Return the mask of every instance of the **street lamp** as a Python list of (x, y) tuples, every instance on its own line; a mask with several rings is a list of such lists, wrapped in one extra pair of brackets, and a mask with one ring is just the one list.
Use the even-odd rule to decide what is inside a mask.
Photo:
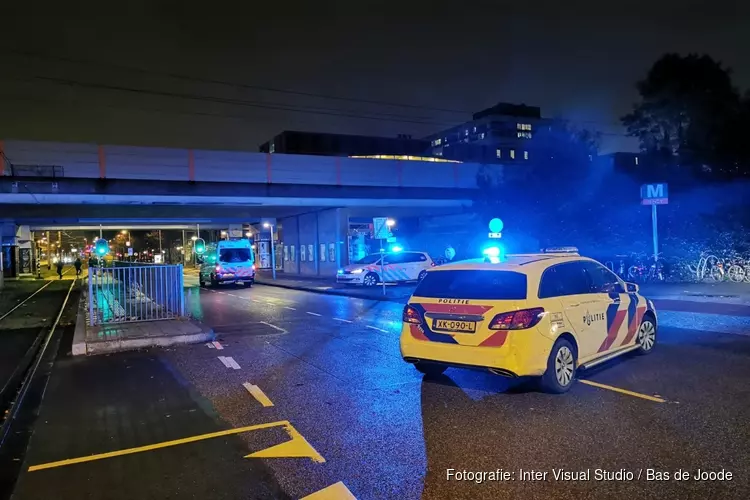
[(393, 227), (395, 224), (396, 223), (395, 220), (391, 219), (388, 219), (386, 222), (387, 227)]
[(270, 248), (271, 254), (272, 276), (273, 280), (276, 280), (276, 266), (275, 259), (274, 236), (274, 228), (271, 223), (265, 222), (262, 226), (270, 230)]

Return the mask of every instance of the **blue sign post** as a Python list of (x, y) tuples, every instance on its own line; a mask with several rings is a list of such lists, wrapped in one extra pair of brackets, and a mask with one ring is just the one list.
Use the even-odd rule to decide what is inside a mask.
[(641, 186), (641, 205), (651, 205), (652, 209), (652, 228), (654, 255), (654, 260), (658, 262), (658, 240), (657, 217), (657, 205), (668, 205), (668, 187), (667, 183), (657, 183), (653, 184), (646, 184)]

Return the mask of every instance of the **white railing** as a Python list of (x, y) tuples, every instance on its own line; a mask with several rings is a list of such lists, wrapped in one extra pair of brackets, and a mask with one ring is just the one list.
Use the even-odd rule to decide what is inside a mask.
[(164, 265), (115, 263), (115, 267), (106, 267), (90, 268), (88, 281), (89, 291), (88, 297), (89, 319), (91, 326), (115, 323), (150, 321), (176, 319), (185, 315), (185, 308), (183, 286), (183, 265)]

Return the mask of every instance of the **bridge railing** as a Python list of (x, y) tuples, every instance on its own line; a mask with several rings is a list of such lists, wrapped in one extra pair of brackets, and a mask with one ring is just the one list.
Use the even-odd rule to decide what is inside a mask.
[(102, 267), (90, 269), (88, 281), (89, 292), (88, 296), (89, 320), (91, 326), (118, 323), (163, 320), (184, 317), (185, 309), (183, 286), (183, 265), (141, 265), (125, 267)]
[[(58, 165), (63, 168), (65, 178), (78, 178), (210, 182), (355, 186), (477, 189), (477, 173), (483, 165), (472, 163), (445, 163), (425, 161), (397, 160), (282, 154), (140, 147), (6, 140), (4, 144), (4, 153), (18, 165)], [(501, 168), (496, 165), (485, 165), (484, 168)]]

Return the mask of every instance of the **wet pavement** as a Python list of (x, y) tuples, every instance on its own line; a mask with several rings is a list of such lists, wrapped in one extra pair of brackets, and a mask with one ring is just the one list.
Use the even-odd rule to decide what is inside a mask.
[[(738, 306), (732, 309), (664, 303), (658, 347), (650, 356), (627, 356), (581, 375), (582, 380), (566, 395), (548, 395), (488, 374), (451, 369), (438, 379), (425, 379), (399, 357), (401, 304), (257, 285), (251, 288), (188, 289), (187, 306), (193, 317), (215, 328), (219, 343), (72, 360), (62, 353), (54, 371), (14, 498), (301, 498), (337, 484), (360, 499), (594, 498), (745, 499), (750, 491), (750, 433), (746, 422), (750, 399), (750, 308)], [(699, 470), (726, 473), (721, 481), (674, 480), (677, 470), (694, 475)], [(555, 473), (589, 472), (577, 480), (556, 479)], [(463, 472), (480, 474), (482, 480), (457, 479)], [(669, 480), (655, 481), (656, 474), (670, 473)], [(57, 462), (87, 456), (82, 463)], [(214, 437), (219, 430), (231, 430), (232, 434)], [(50, 468), (27, 470), (48, 463)]]

